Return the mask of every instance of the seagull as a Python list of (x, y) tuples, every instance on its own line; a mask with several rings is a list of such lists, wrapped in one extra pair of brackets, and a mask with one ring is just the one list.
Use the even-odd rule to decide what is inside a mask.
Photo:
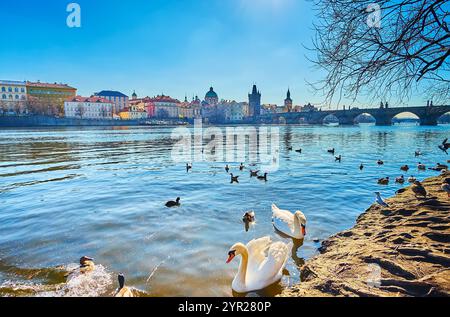
[(389, 205), (385, 202), (381, 196), (380, 192), (375, 192), (376, 198), (376, 203), (383, 207), (389, 207)]

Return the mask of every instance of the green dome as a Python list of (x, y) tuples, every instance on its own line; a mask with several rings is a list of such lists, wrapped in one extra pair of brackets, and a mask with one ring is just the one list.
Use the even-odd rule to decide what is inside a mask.
[(209, 91), (206, 93), (205, 98), (205, 99), (209, 98), (213, 99), (211, 98), (214, 98), (218, 99), (218, 96), (216, 92), (215, 93), (212, 86)]

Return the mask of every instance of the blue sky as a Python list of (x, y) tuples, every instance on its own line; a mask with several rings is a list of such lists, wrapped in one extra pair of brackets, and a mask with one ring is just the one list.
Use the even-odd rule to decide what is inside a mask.
[[(322, 101), (321, 97), (313, 95), (305, 81), (318, 79), (320, 74), (313, 70), (305, 55), (309, 53), (302, 45), (311, 46), (313, 13), (310, 1), (302, 0), (135, 0), (131, 1), (115, 0), (55, 0), (3, 1), (1, 5), (0, 16), (1, 30), (8, 30), (0, 44), (0, 78), (16, 80), (38, 80), (50, 82), (64, 82), (76, 87), (80, 95), (89, 95), (104, 89), (118, 90), (130, 95), (134, 89), (140, 96), (164, 93), (180, 99), (197, 94), (202, 98), (212, 84), (220, 98), (245, 101), (253, 83), (257, 84), (262, 93), (263, 103), (282, 103), (289, 86), (295, 104)], [(68, 28), (66, 24), (66, 7), (71, 1), (81, 5), (82, 28)]]

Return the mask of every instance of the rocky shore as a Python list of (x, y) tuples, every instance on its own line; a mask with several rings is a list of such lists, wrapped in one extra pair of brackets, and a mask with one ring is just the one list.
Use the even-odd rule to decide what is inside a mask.
[(302, 283), (284, 291), (281, 297), (354, 296), (450, 296), (450, 198), (440, 188), (444, 177), (450, 177), (447, 172), (447, 175), (430, 178), (422, 182), (428, 193), (427, 199), (417, 199), (410, 188), (394, 197), (386, 200), (390, 207), (373, 205), (357, 219), (357, 224), (351, 229), (340, 233), (323, 242), (318, 255), (307, 262), (301, 269)]

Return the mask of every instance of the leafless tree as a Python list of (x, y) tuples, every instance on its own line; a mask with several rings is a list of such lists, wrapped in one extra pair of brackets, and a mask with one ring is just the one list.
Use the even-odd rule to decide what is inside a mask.
[[(434, 105), (440, 102), (449, 104), (450, 86), (450, 2), (446, 0), (383, 0), (379, 1), (361, 0), (313, 0), (317, 13), (317, 21), (314, 26), (316, 34), (312, 51), (318, 53), (312, 60), (319, 68), (325, 71), (325, 79), (311, 84), (315, 89), (323, 92), (326, 97), (326, 103), (337, 102), (344, 98), (356, 101), (359, 96), (369, 96), (376, 104), (381, 100), (393, 100), (405, 103), (413, 94), (422, 94), (424, 98), (435, 99)], [(379, 15), (379, 23), (375, 21)]]

